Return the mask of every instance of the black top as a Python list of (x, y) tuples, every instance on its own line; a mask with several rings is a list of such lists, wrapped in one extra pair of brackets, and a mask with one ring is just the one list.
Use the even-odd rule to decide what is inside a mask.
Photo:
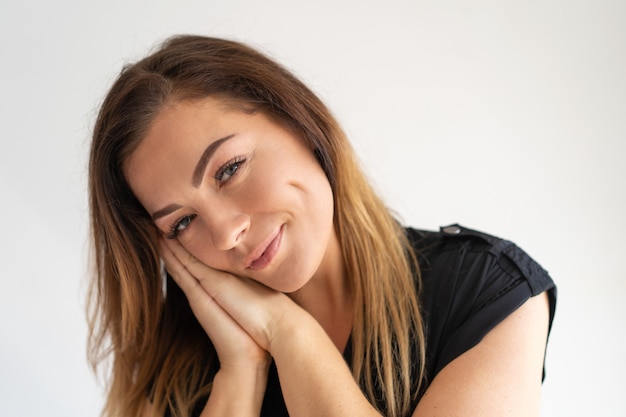
[[(426, 329), (426, 380), (427, 384), (451, 361), (477, 344), (494, 327), (531, 297), (548, 290), (550, 309), (550, 328), (554, 317), (556, 301), (556, 287), (546, 271), (525, 253), (511, 242), (453, 224), (435, 233), (406, 228), (409, 238), (418, 256), (422, 282), (421, 307)], [(281, 392), (276, 367), (271, 365), (261, 416), (278, 417), (288, 416)], [(349, 342), (344, 357), (351, 364), (351, 351)]]
[(546, 271), (527, 254), (511, 242), (456, 225), (441, 228), (439, 234), (408, 229), (409, 236), (419, 256), (424, 293), (421, 300), (427, 333), (427, 375), (429, 381), (451, 361), (480, 342), (485, 335), (532, 296), (548, 291), (550, 312), (548, 325), (552, 326), (556, 304), (556, 287)]

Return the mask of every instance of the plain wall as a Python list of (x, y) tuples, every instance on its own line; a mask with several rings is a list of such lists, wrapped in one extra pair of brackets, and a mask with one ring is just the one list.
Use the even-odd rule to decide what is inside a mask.
[(199, 33), (243, 40), (265, 51), (293, 70), (327, 102), (347, 130), (368, 174), (387, 202), (408, 225), (430, 229), (456, 222), (513, 240), (525, 249), (549, 271), (560, 287), (557, 314), (549, 344), (543, 402), (543, 416), (587, 415), (625, 416), (625, 284), (626, 142), (626, 3), (620, 0), (472, 1), (255, 1), (241, 0), (119, 1), (4, 1), (0, 6), (0, 199), (2, 277), (0, 281), (0, 404), (3, 416), (97, 416), (102, 403), (102, 389), (88, 368), (85, 355), (86, 328), (84, 306), (87, 241), (86, 157), (94, 118), (103, 95), (124, 63), (141, 57), (162, 38), (175, 33)]

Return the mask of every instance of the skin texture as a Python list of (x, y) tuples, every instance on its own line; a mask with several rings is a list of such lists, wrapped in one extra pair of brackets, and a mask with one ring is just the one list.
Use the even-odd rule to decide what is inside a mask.
[(540, 416), (540, 408), (542, 367), (548, 330), (549, 307), (546, 294), (542, 294), (530, 299), (486, 335), (480, 343), (450, 363), (435, 377), (415, 411), (414, 417), (491, 416)]
[[(166, 267), (188, 298), (193, 311), (215, 346), (221, 365), (202, 416), (258, 416), (271, 357), (277, 365), (285, 400), (291, 416), (378, 416), (361, 392), (341, 355), (351, 329), (352, 302), (333, 225), (333, 200), (330, 186), (312, 151), (292, 132), (261, 113), (249, 113), (227, 101), (209, 98), (169, 104), (160, 112), (143, 141), (127, 161), (124, 168), (131, 188), (149, 213), (154, 214), (156, 226), (164, 233), (158, 242)], [(432, 382), (413, 416), (538, 416), (543, 355), (547, 335), (548, 309), (545, 295), (531, 299), (489, 333), (482, 342), (450, 363)], [(199, 161), (210, 145), (221, 140), (199, 176), (193, 176)]]
[[(331, 238), (336, 240), (332, 224), (333, 204), (330, 186), (312, 151), (306, 148), (298, 138), (259, 113), (250, 115), (213, 99), (179, 103), (167, 106), (156, 119), (147, 135), (127, 162), (127, 177), (131, 187), (150, 214), (172, 205), (179, 208), (155, 221), (157, 227), (167, 235), (172, 224), (179, 222), (178, 241), (191, 253), (210, 267), (255, 280), (278, 291), (290, 293), (301, 289), (313, 275), (334, 274), (334, 270), (325, 271), (326, 264), (341, 262), (337, 245), (328, 245)], [(282, 235), (275, 261), (262, 270), (252, 270), (249, 264), (279, 231)], [(207, 146), (225, 137), (231, 137), (219, 146), (209, 161), (197, 187), (193, 182), (194, 169)]]

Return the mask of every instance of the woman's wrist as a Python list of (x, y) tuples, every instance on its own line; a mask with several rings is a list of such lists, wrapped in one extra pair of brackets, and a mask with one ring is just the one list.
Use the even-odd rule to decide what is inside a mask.
[(216, 376), (220, 376), (229, 381), (238, 381), (250, 383), (257, 381), (266, 381), (269, 368), (271, 361), (271, 357), (268, 353), (265, 357), (246, 360), (239, 360), (235, 362), (220, 362), (220, 368)]
[(256, 363), (252, 362), (245, 364), (229, 365), (220, 368), (214, 378), (211, 393), (208, 401), (200, 417), (220, 417), (224, 416), (235, 417), (244, 417), (259, 416), (267, 384), (267, 379), (270, 362), (269, 355), (266, 361)]

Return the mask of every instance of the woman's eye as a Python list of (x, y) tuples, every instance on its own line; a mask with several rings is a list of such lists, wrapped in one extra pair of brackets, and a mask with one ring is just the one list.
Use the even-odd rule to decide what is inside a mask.
[(195, 217), (195, 215), (189, 215), (181, 218), (177, 220), (170, 226), (168, 235), (166, 237), (169, 239), (173, 239), (177, 238), (180, 232), (184, 231)]
[(245, 159), (236, 158), (228, 162), (218, 169), (217, 173), (214, 176), (218, 183), (224, 183), (231, 179), (237, 172), (240, 167), (242, 166), (245, 161)]

